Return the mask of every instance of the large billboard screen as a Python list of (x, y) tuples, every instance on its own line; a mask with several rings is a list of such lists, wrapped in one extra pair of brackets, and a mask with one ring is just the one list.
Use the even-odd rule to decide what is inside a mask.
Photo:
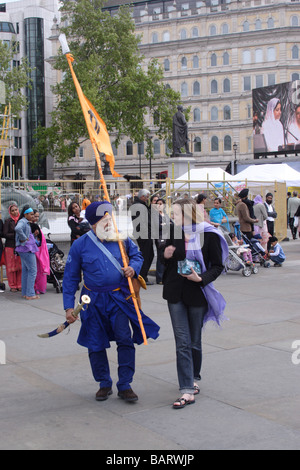
[(292, 154), (300, 153), (300, 81), (295, 81), (276, 85), (254, 89), (252, 92), (253, 106), (253, 135), (254, 159), (263, 156), (281, 155), (289, 153)]

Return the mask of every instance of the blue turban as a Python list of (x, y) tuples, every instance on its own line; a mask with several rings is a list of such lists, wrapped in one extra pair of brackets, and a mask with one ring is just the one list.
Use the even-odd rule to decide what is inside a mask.
[(94, 202), (92, 203), (86, 208), (85, 217), (91, 225), (94, 225), (102, 219), (107, 213), (112, 214), (112, 204), (106, 201), (101, 201), (99, 202)]

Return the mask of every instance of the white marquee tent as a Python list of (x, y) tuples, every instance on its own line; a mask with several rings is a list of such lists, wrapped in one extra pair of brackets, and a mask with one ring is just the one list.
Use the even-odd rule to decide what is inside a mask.
[(216, 183), (220, 186), (224, 180), (226, 182), (232, 180), (232, 175), (228, 173), (219, 167), (204, 167), (202, 168), (195, 168), (177, 178), (174, 184), (174, 188), (183, 190), (203, 188), (206, 188), (208, 183), (205, 182)]
[(240, 182), (246, 180), (250, 182), (270, 182), (274, 183), (275, 181), (280, 182), (286, 182), (287, 186), (300, 186), (300, 173), (291, 167), (287, 164), (282, 163), (280, 164), (272, 164), (252, 165), (243, 170), (239, 173), (234, 176), (231, 176), (231, 180)]

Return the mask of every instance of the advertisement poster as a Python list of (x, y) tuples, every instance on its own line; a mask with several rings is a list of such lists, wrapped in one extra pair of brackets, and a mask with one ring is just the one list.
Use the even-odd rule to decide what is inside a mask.
[(254, 155), (271, 152), (273, 156), (277, 152), (291, 150), (300, 150), (300, 81), (295, 81), (276, 85), (254, 89), (252, 92), (253, 106), (253, 127)]

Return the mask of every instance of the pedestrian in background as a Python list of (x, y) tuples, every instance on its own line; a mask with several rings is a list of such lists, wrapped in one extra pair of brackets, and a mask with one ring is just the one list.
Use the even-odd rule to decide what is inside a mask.
[(31, 230), (31, 223), (34, 219), (34, 213), (33, 209), (27, 206), (24, 206), (17, 224), (15, 228), (16, 238), (16, 250), (21, 258), (22, 268), (22, 296), (28, 300), (40, 299), (35, 293), (34, 287), (37, 271), (37, 263), (35, 254), (38, 250), (34, 237)]
[(15, 228), (20, 216), (19, 210), (17, 205), (13, 204), (9, 206), (8, 211), (9, 217), (5, 221), (3, 231), (3, 235), (5, 239), (5, 251), (6, 273), (9, 287), (11, 292), (21, 291), (22, 285), (22, 268), (21, 259), (15, 252), (16, 245), (15, 240)]

